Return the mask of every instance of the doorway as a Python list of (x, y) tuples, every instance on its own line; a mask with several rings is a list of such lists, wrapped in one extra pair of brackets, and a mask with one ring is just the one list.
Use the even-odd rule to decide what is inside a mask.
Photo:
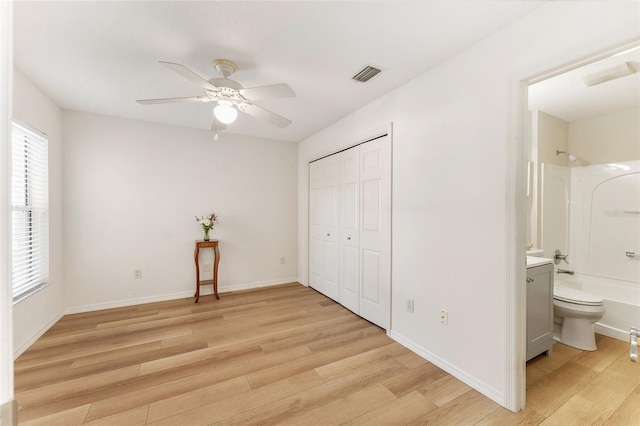
[[(592, 193), (597, 183), (588, 189), (580, 189), (575, 182), (587, 180), (596, 168), (617, 169), (617, 176), (625, 176), (634, 173), (634, 162), (640, 164), (640, 96), (640, 44), (636, 41), (592, 56), (565, 67), (524, 81), (521, 96), (527, 109), (523, 109), (522, 152), (515, 153), (517, 167), (522, 187), (515, 190), (516, 198), (517, 224), (526, 228), (526, 242), (531, 244), (531, 249), (543, 249), (545, 257), (551, 257), (556, 247), (569, 254), (570, 265), (588, 277), (601, 277), (606, 274), (601, 265), (594, 269), (592, 237), (602, 239), (604, 223), (587, 223), (584, 218), (593, 214), (576, 204), (586, 202), (585, 193)], [(600, 247), (599, 258), (603, 260), (608, 249), (618, 262), (625, 262), (627, 282), (636, 287), (631, 292), (640, 291), (639, 272), (640, 263), (628, 263), (629, 258), (619, 248), (625, 241), (608, 241), (606, 248)], [(627, 221), (625, 229), (636, 229), (633, 221), (640, 221), (640, 214), (634, 214), (634, 208), (617, 208), (605, 197), (599, 213), (601, 219), (619, 220), (613, 225), (618, 226)], [(623, 321), (603, 319), (604, 323), (596, 326), (596, 332), (619, 339), (623, 338)], [(522, 371), (520, 408), (524, 406), (526, 372)], [(624, 303), (631, 319), (639, 307)], [(518, 341), (523, 341), (526, 328), (519, 326), (516, 333)], [(526, 288), (521, 282), (515, 293), (524, 296)], [(564, 182), (564, 187), (552, 186), (554, 182)], [(545, 200), (545, 184), (550, 186)], [(621, 306), (611, 305), (612, 312)], [(516, 243), (515, 256), (519, 256)]]

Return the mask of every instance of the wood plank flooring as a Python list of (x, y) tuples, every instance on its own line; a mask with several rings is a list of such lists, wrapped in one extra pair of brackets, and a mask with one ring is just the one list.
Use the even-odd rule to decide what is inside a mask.
[(253, 424), (322, 425), (339, 424), (362, 425), (410, 424), (473, 425), (508, 425), (512, 424), (575, 425), (589, 424), (638, 425), (640, 417), (640, 365), (628, 361), (628, 344), (598, 335), (598, 352), (583, 352), (557, 343), (551, 357), (538, 357), (527, 365), (527, 409), (513, 414), (386, 336), (385, 332), (311, 289), (294, 283), (256, 290), (223, 294), (218, 302), (211, 296), (200, 297), (200, 303), (185, 299), (65, 316), (15, 362), (15, 386), (20, 424), (29, 425), (244, 425)]

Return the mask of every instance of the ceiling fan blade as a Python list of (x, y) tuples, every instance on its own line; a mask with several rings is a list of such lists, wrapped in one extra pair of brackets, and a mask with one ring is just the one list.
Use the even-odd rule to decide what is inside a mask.
[(212, 117), (211, 130), (215, 132), (216, 131), (225, 130), (227, 127), (227, 125), (221, 122), (215, 118), (215, 116)]
[(265, 109), (256, 105), (246, 103), (239, 105), (239, 109), (244, 112), (255, 117), (266, 121), (272, 124), (281, 128), (284, 128), (291, 124), (291, 120), (285, 118), (272, 112)]
[(201, 103), (214, 101), (214, 99), (207, 97), (199, 96), (194, 97), (169, 98), (149, 99), (136, 100), (137, 103), (142, 104), (160, 104), (164, 103), (187, 102), (201, 102)]
[(239, 90), (241, 95), (250, 100), (254, 100), (272, 98), (281, 98), (294, 97), (297, 95), (288, 84), (284, 83), (276, 84), (243, 89)]
[(173, 71), (203, 88), (211, 90), (218, 91), (219, 89), (215, 86), (210, 83), (205, 79), (195, 73), (183, 65), (164, 61), (158, 61), (162, 64)]

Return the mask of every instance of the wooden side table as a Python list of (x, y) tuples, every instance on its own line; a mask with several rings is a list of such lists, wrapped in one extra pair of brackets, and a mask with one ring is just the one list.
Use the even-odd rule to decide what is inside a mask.
[[(218, 267), (220, 255), (219, 256), (218, 240), (211, 240), (207, 241), (201, 240), (196, 240), (194, 255), (196, 274), (196, 282), (195, 303), (198, 303), (200, 294), (200, 285), (213, 285), (215, 297), (219, 300), (218, 291)], [(200, 281), (199, 252), (201, 248), (214, 248), (213, 280), (208, 280)]]

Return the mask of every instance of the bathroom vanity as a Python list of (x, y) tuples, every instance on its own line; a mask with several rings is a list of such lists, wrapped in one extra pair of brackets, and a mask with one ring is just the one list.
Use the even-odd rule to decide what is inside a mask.
[(550, 355), (554, 342), (553, 336), (554, 320), (554, 309), (553, 305), (554, 283), (554, 268), (552, 260), (543, 258), (527, 256), (527, 271), (526, 275), (527, 287), (527, 334), (526, 357), (527, 361), (544, 352)]

